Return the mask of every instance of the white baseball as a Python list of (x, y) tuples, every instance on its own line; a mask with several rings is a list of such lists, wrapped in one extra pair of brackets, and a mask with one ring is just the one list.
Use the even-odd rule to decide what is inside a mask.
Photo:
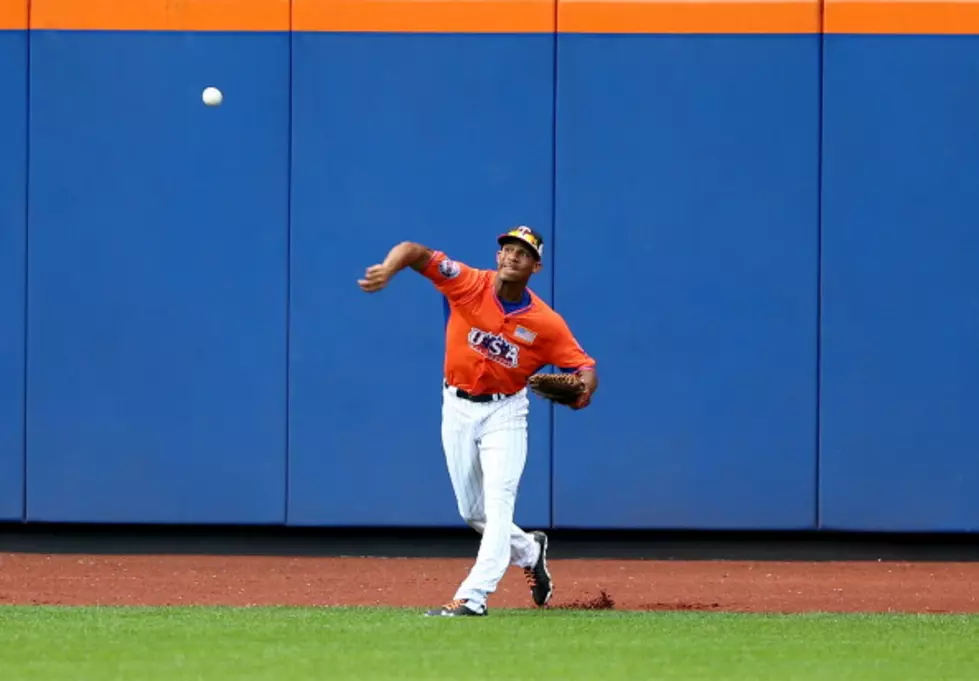
[(208, 87), (203, 90), (202, 97), (204, 103), (209, 106), (215, 106), (220, 105), (223, 99), (223, 96), (220, 90), (215, 87)]

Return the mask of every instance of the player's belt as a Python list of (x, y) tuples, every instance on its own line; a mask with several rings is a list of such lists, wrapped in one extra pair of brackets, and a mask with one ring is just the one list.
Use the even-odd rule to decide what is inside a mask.
[(462, 389), (449, 385), (447, 381), (444, 381), (444, 387), (452, 391), (458, 397), (476, 403), (483, 403), (501, 400), (512, 396), (517, 393), (508, 394), (502, 393), (498, 393), (474, 395)]

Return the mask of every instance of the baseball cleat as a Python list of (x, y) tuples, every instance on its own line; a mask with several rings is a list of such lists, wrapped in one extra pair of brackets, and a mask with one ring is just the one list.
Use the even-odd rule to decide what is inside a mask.
[(468, 607), (466, 600), (454, 600), (438, 608), (430, 610), (424, 614), (427, 616), (455, 617), (464, 616), (483, 616), (487, 615), (487, 608), (484, 606), (478, 611)]
[(547, 567), (546, 556), (548, 545), (548, 539), (545, 533), (540, 531), (536, 531), (531, 534), (540, 546), (540, 552), (538, 560), (533, 566), (524, 568), (525, 578), (531, 590), (532, 598), (537, 606), (542, 607), (546, 605), (553, 593), (553, 582)]

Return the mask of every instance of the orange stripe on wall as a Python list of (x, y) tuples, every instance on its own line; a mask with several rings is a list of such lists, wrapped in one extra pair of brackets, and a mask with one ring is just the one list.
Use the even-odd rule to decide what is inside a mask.
[(819, 33), (821, 29), (820, 0), (762, 0), (758, 1), (728, 0), (649, 1), (639, 0), (561, 0), (559, 6), (558, 31), (564, 33), (631, 33), (640, 34), (661, 33), (672, 34), (695, 33)]
[(31, 0), (30, 24), (32, 29), (119, 30), (270, 31), (290, 31), (290, 0)]
[(555, 25), (555, 0), (293, 0), (293, 28), (298, 31), (405, 32), (465, 33), (552, 33)]
[(979, 2), (968, 0), (955, 2), (935, 1), (915, 2), (832, 0), (826, 0), (824, 15), (824, 32), (829, 33), (883, 34), (979, 34)]
[(0, 0), (0, 30), (24, 30), (28, 28), (28, 0)]
[(726, 33), (771, 34), (796, 33), (913, 34), (979, 34), (979, 0), (826, 0), (824, 9), (819, 0), (558, 0), (521, 0), (31, 0), (30, 11), (26, 0), (0, 0), (0, 29), (39, 29), (238, 31), (287, 31), (291, 28), (302, 31), (474, 33), (547, 33), (556, 29), (563, 33), (649, 34)]

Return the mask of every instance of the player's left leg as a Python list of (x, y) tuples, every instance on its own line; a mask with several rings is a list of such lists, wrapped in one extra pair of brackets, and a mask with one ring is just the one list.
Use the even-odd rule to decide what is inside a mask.
[(485, 605), (489, 595), (494, 592), (511, 562), (524, 567), (531, 567), (540, 561), (542, 546), (534, 536), (522, 531), (514, 525), (513, 520), (516, 498), (527, 455), (527, 419), (529, 402), (524, 392), (503, 402), (487, 417), (479, 431), (479, 458), (483, 475), (483, 509), (485, 522), (475, 564), (464, 582), (460, 586), (455, 598), (469, 600), (475, 604)]

